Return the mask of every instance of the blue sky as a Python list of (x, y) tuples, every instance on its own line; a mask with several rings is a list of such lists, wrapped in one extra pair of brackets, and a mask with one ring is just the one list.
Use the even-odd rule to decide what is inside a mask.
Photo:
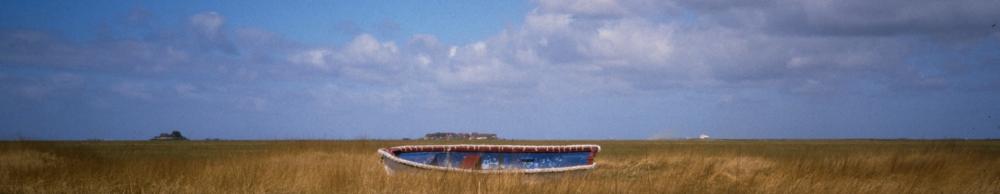
[(145, 139), (165, 131), (180, 130), (192, 138), (257, 139), (411, 138), (438, 131), (498, 133), (502, 137), (524, 139), (645, 139), (697, 137), (700, 133), (720, 138), (999, 138), (1000, 133), (1000, 43), (1000, 3), (984, 1), (784, 1), (725, 2), (703, 1), (599, 1), (248, 1), (4, 1), (0, 7), (0, 139)]
[(342, 44), (360, 33), (369, 33), (384, 39), (404, 41), (414, 34), (434, 34), (443, 42), (454, 44), (462, 44), (486, 38), (507, 27), (520, 25), (524, 14), (531, 10), (529, 2), (518, 1), (504, 2), (480, 1), (359, 1), (354, 2), (340, 1), (302, 1), (290, 2), (268, 1), (111, 1), (91, 2), (69, 1), (15, 1), (2, 8), (3, 27), (13, 29), (30, 29), (52, 31), (76, 40), (94, 39), (103, 28), (113, 28), (115, 35), (143, 35), (123, 25), (158, 25), (162, 27), (183, 25), (188, 16), (204, 12), (216, 12), (224, 14), (227, 26), (234, 28), (260, 28), (283, 35), (296, 41), (314, 44)]

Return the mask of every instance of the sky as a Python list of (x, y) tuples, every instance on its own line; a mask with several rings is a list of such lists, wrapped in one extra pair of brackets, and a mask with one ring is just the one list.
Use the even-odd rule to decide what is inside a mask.
[(0, 139), (81, 139), (140, 140), (177, 129), (192, 139), (300, 139), (413, 138), (439, 131), (496, 133), (502, 138), (527, 139), (679, 139), (706, 134), (714, 138), (1000, 138), (1000, 26), (1000, 1), (964, 0), (836, 0), (800, 1), (782, 0), (722, 1), (709, 0), (401, 1), (73, 1), (0, 1)]

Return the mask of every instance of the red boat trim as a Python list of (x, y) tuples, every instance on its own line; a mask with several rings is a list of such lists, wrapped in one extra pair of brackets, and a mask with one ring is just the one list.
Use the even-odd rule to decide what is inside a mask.
[(594, 159), (596, 155), (597, 152), (590, 152), (590, 153), (587, 160), (587, 164), (594, 164)]

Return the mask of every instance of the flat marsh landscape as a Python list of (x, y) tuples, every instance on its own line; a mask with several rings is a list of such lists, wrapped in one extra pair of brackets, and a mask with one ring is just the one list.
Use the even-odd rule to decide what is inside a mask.
[[(501, 141), (471, 142), (358, 140), (354, 141), (206, 141), (172, 142), (117, 141), (95, 142), (52, 142), (18, 141), (0, 142), (0, 193), (1000, 193), (1000, 141), (789, 140), (785, 141), (745, 140), (685, 141)], [(603, 148), (596, 158), (597, 168), (587, 173), (540, 175), (482, 175), (436, 172), (408, 173), (390, 176), (386, 174), (375, 151), (382, 147), (416, 144), (454, 144), (459, 143), (512, 144), (534, 145), (559, 144), (600, 144)]]

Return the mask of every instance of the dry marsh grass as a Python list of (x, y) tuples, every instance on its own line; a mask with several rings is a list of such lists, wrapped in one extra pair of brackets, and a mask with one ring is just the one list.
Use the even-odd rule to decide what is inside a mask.
[(603, 149), (597, 156), (598, 169), (584, 173), (541, 175), (478, 175), (436, 172), (408, 173), (386, 176), (374, 150), (381, 147), (410, 144), (446, 144), (467, 142), (383, 141), (258, 141), (186, 142), (0, 142), (0, 193), (1000, 193), (1000, 141), (878, 141), (844, 140), (840, 141), (517, 141), (488, 142), (498, 144), (565, 144), (590, 143), (602, 145)]

